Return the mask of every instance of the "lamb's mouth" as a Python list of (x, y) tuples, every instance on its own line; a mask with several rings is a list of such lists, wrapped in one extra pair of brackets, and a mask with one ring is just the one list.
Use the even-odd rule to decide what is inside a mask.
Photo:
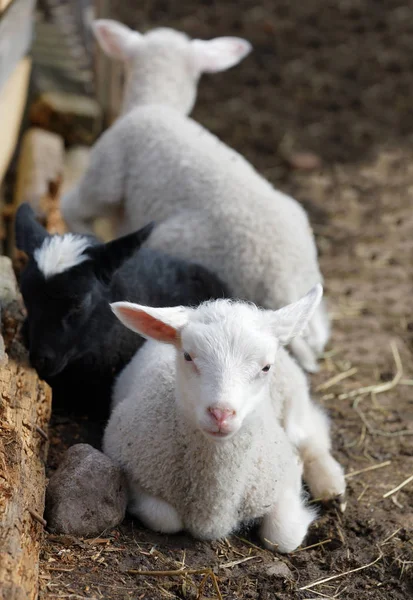
[(213, 437), (217, 439), (221, 439), (223, 440), (228, 438), (232, 436), (235, 432), (231, 431), (226, 432), (222, 431), (213, 431), (208, 429), (204, 429), (203, 432), (208, 436)]

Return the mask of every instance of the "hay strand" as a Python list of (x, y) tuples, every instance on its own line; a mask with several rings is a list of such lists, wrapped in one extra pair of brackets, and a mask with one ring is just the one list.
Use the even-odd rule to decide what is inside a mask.
[(345, 474), (345, 478), (347, 479), (360, 474), (378, 469), (385, 467), (390, 465), (392, 461), (390, 460), (385, 461), (385, 462), (373, 465), (371, 465), (368, 467), (355, 471)]
[(333, 540), (330, 538), (320, 542), (301, 548), (299, 548), (292, 553), (293, 554), (307, 550), (316, 548), (317, 547), (322, 546), (326, 544), (331, 542)]
[(348, 575), (368, 568), (372, 566), (378, 562), (383, 557), (383, 553), (380, 551), (380, 555), (372, 562), (357, 568), (353, 569), (319, 580), (305, 586), (299, 588), (300, 591), (306, 590), (311, 588), (328, 582)]
[(262, 557), (256, 556), (250, 556), (239, 559), (232, 561), (219, 565), (219, 568), (231, 568), (238, 565), (246, 562), (251, 560), (260, 558)]
[(344, 380), (345, 379), (350, 377), (358, 372), (358, 367), (352, 367), (346, 371), (339, 373), (318, 386), (317, 386), (315, 390), (316, 392), (323, 391)]
[(399, 352), (395, 341), (393, 339), (390, 344), (396, 368), (396, 373), (392, 380), (379, 384), (375, 384), (358, 388), (349, 392), (340, 394), (338, 395), (338, 399), (342, 400), (356, 397), (371, 393), (377, 394), (389, 391), (398, 385), (402, 379), (403, 373), (403, 368)]
[(413, 475), (411, 475), (405, 480), (396, 487), (393, 489), (389, 491), (382, 496), (383, 498), (387, 498), (394, 494), (407, 485), (412, 481), (413, 481)]

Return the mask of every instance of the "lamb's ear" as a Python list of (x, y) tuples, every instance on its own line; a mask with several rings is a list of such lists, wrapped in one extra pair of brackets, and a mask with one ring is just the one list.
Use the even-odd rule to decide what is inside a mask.
[(166, 308), (154, 308), (126, 302), (117, 302), (110, 305), (112, 310), (119, 320), (127, 327), (148, 339), (153, 339), (162, 342), (180, 346), (180, 330), (185, 326), (188, 321), (189, 315), (191, 309), (181, 306)]
[(296, 302), (286, 306), (276, 311), (268, 312), (272, 332), (283, 345), (288, 344), (293, 338), (302, 333), (313, 315), (322, 298), (323, 290), (321, 284), (316, 284), (306, 295)]
[(150, 235), (155, 226), (155, 222), (151, 222), (137, 231), (104, 244), (93, 246), (87, 249), (87, 254), (92, 258), (94, 266), (94, 270), (97, 277), (106, 282), (110, 281), (113, 274), (117, 269), (137, 251)]
[(191, 42), (194, 56), (195, 66), (199, 72), (206, 72), (213, 73), (226, 70), (237, 64), (252, 51), (252, 46), (248, 41), (242, 38), (234, 37), (220, 37), (207, 41), (195, 39)]
[(35, 250), (41, 246), (43, 242), (49, 235), (45, 228), (37, 221), (34, 211), (28, 203), (22, 203), (17, 209), (15, 217), (15, 239), (16, 247), (24, 252), (29, 256), (32, 256)]
[(103, 51), (112, 58), (125, 61), (132, 57), (142, 40), (143, 36), (139, 33), (114, 20), (106, 19), (99, 19), (93, 21), (91, 25), (94, 34)]

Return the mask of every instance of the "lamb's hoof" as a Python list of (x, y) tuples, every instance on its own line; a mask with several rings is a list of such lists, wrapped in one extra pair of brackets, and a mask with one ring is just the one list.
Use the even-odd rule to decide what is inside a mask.
[(347, 507), (347, 498), (346, 493), (343, 493), (336, 498), (335, 501), (338, 505), (338, 507), (341, 513), (344, 513)]
[(320, 370), (320, 365), (316, 362), (306, 362), (303, 366), (303, 367), (305, 370), (307, 372), (311, 374), (315, 374), (319, 372)]

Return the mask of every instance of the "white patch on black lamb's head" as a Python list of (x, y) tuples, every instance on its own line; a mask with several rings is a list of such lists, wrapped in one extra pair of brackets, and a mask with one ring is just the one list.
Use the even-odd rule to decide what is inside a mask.
[(58, 235), (49, 237), (45, 239), (40, 247), (34, 251), (34, 258), (40, 270), (46, 278), (63, 272), (88, 260), (89, 256), (84, 253), (87, 248), (91, 246), (90, 240), (82, 236), (69, 233), (62, 236)]

